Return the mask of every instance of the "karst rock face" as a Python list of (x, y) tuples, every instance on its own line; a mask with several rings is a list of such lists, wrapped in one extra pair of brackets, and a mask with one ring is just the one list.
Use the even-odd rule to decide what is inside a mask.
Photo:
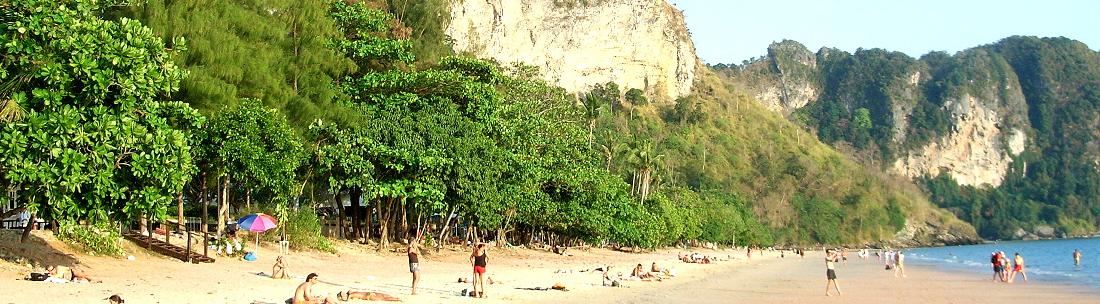
[[(961, 185), (999, 187), (1008, 172), (1014, 156), (1024, 152), (1028, 142), (1027, 104), (1018, 79), (1010, 67), (996, 56), (982, 49), (974, 49), (953, 56), (959, 64), (947, 67), (937, 67), (923, 60), (910, 59), (888, 67), (898, 71), (882, 80), (879, 87), (867, 86), (890, 96), (871, 103), (886, 103), (893, 136), (889, 140), (889, 144), (901, 147), (890, 159), (885, 160), (885, 169), (912, 178), (949, 174)], [(850, 96), (844, 91), (828, 96), (829, 92), (839, 92), (834, 86), (857, 86), (866, 80), (850, 74), (846, 75), (834, 71), (860, 65), (859, 57), (824, 47), (815, 54), (796, 42), (788, 40), (770, 45), (767, 56), (743, 66), (737, 77), (762, 105), (771, 110), (788, 116), (819, 101), (840, 102), (845, 108), (873, 107), (863, 98)], [(942, 111), (950, 126), (929, 140), (915, 144), (907, 142), (913, 126), (910, 120), (916, 113), (918, 100), (928, 100), (931, 86), (942, 86), (942, 103), (934, 111)], [(831, 56), (847, 56), (853, 60), (837, 61), (831, 66), (821, 66)]]
[(456, 0), (451, 2), (451, 19), (447, 31), (456, 52), (509, 64), (517, 62), (538, 67), (543, 78), (572, 92), (583, 93), (598, 84), (613, 82), (624, 88), (642, 89), (658, 100), (669, 101), (689, 94), (700, 65), (682, 13), (664, 0), (618, 0), (566, 1), (543, 0)]

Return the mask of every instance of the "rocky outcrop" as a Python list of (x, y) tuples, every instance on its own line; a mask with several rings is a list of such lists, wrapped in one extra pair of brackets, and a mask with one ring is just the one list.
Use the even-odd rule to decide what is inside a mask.
[(578, 3), (549, 0), (453, 0), (451, 8), (451, 21), (446, 33), (452, 40), (455, 51), (505, 63), (520, 62), (538, 67), (544, 79), (569, 91), (584, 92), (599, 84), (613, 82), (624, 88), (640, 88), (661, 100), (672, 100), (690, 93), (699, 63), (681, 11), (677, 10), (664, 0), (628, 0), (590, 1)]
[(808, 105), (819, 97), (820, 90), (817, 81), (817, 64), (816, 55), (808, 50), (804, 45), (792, 40), (785, 40), (768, 46), (768, 57), (764, 60), (753, 64), (747, 73), (755, 73), (756, 78), (746, 83), (754, 92), (755, 98), (766, 108), (772, 111), (785, 114)]
[(942, 108), (948, 114), (953, 126), (945, 135), (924, 146), (909, 152), (894, 162), (892, 169), (899, 174), (911, 177), (932, 176), (948, 173), (960, 184), (975, 186), (999, 186), (1008, 170), (1012, 157), (1023, 152), (1026, 146), (1026, 101), (1018, 80), (1005, 63), (995, 60), (985, 51), (976, 50), (959, 55), (959, 63), (953, 72), (964, 77), (948, 84), (949, 92)]
[(896, 233), (893, 240), (886, 241), (884, 245), (895, 247), (922, 247), (943, 246), (976, 244), (982, 241), (973, 228), (956, 220), (947, 224), (942, 222), (934, 221), (930, 221), (919, 223), (908, 222), (902, 230)]
[[(995, 107), (990, 107), (988, 103), (996, 103), (999, 99), (979, 98), (967, 94), (958, 98), (949, 100), (945, 106), (951, 113), (955, 125), (947, 135), (932, 143), (909, 153), (895, 162), (892, 168), (894, 172), (910, 177), (935, 176), (946, 173), (950, 174), (959, 184), (976, 186), (983, 185), (999, 186), (1003, 179), (1014, 156), (1022, 152), (1026, 139), (1025, 133), (1017, 128), (1005, 129)], [(1022, 100), (1022, 95), (1017, 89), (1016, 96)]]
[[(851, 55), (839, 50), (823, 48), (815, 54), (797, 42), (787, 40), (769, 45), (767, 57), (741, 67), (736, 76), (741, 84), (748, 88), (760, 103), (770, 110), (787, 115), (822, 98), (844, 103), (849, 110), (860, 107), (876, 107), (881, 103), (868, 104), (861, 90), (839, 91), (825, 85), (842, 85), (852, 89), (873, 81), (878, 85), (866, 87), (887, 97), (889, 124), (892, 129), (889, 146), (900, 147), (884, 167), (894, 172), (911, 178), (949, 174), (960, 184), (975, 186), (997, 186), (1001, 184), (1013, 158), (1023, 152), (1027, 144), (1028, 125), (1026, 115), (1028, 107), (1015, 74), (1005, 61), (981, 49), (973, 49), (956, 55), (947, 63), (919, 61), (911, 59), (892, 62), (879, 68), (891, 70), (881, 79), (844, 71), (855, 66), (873, 64), (851, 59)], [(948, 127), (930, 139), (917, 139), (925, 142), (909, 143), (911, 120), (921, 102), (927, 103), (934, 98), (942, 101), (942, 106), (936, 110), (945, 112)], [(842, 72), (825, 77), (830, 66)], [(823, 97), (824, 92), (832, 97)]]

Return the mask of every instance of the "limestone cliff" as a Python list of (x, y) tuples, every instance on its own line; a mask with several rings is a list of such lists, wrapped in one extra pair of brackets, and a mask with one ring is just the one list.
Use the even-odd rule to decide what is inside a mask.
[(584, 4), (563, 4), (569, 1), (539, 0), (454, 0), (451, 9), (451, 21), (446, 33), (451, 38), (456, 51), (505, 63), (520, 62), (538, 67), (546, 80), (573, 92), (585, 92), (598, 83), (616, 82), (620, 87), (645, 89), (650, 96), (671, 100), (690, 93), (699, 64), (692, 41), (688, 34), (682, 13), (664, 0), (634, 0), (588, 1)]
[[(823, 48), (816, 55), (797, 42), (783, 41), (769, 47), (767, 57), (738, 68), (732, 75), (735, 80), (751, 90), (759, 102), (772, 111), (789, 115), (822, 99), (843, 104), (842, 108), (884, 108), (875, 125), (889, 126), (888, 137), (882, 140), (896, 149), (884, 162), (884, 166), (896, 173), (913, 178), (949, 174), (960, 184), (997, 186), (1001, 184), (1014, 156), (1023, 152), (1027, 143), (1026, 111), (1028, 107), (1016, 76), (1005, 62), (978, 48), (956, 55), (951, 64), (940, 64), (931, 59), (926, 61), (887, 59), (886, 64), (833, 49)], [(910, 139), (909, 135), (916, 132), (910, 129), (912, 117), (927, 114), (918, 112), (921, 101), (929, 104), (930, 100), (939, 100), (933, 111), (942, 112), (947, 128), (925, 132), (936, 134), (932, 138)], [(861, 67), (870, 67), (886, 76), (867, 77)], [(869, 91), (883, 96), (876, 97), (865, 95)], [(841, 86), (856, 87), (848, 90), (836, 88)], [(806, 113), (802, 115), (823, 115), (819, 113)], [(915, 128), (928, 128), (922, 124)], [(832, 66), (822, 66), (823, 62)]]

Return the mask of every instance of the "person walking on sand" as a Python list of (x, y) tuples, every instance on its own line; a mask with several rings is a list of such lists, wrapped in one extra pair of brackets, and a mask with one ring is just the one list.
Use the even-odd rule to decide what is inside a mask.
[(1001, 281), (1004, 282), (1008, 282), (1009, 268), (1008, 268), (1010, 265), (1005, 253), (1003, 251), (999, 251), (998, 254), (1002, 267), (1001, 277)]
[(904, 266), (904, 255), (902, 251), (898, 250), (895, 256), (894, 262), (894, 274), (897, 278), (900, 272), (901, 277), (903, 278), (907, 277), (905, 273)]
[[(470, 257), (470, 260), (473, 266), (473, 279), (471, 280), (473, 285), (473, 294), (477, 297), (484, 297), (485, 290), (484, 277), (486, 272), (487, 258), (487, 249), (485, 244), (481, 243), (476, 245)], [(480, 292), (478, 286), (480, 285)]]
[(835, 265), (834, 263), (838, 261), (839, 257), (832, 249), (828, 249), (826, 253), (827, 253), (825, 260), (827, 271), (827, 282), (825, 296), (831, 296), (830, 291), (830, 285), (835, 289), (838, 295), (842, 295), (841, 291), (838, 284), (836, 280)]
[(1075, 249), (1073, 253), (1074, 265), (1076, 266), (1080, 266), (1080, 262), (1082, 254), (1081, 253), (1079, 249)]
[(1012, 283), (1018, 273), (1023, 275), (1024, 283), (1028, 281), (1026, 273), (1024, 269), (1024, 260), (1022, 256), (1017, 252), (1015, 253), (1013, 270), (1008, 280), (1008, 283)]
[(411, 292), (412, 296), (417, 294), (417, 287), (419, 280), (419, 257), (420, 253), (419, 248), (419, 237), (415, 237), (408, 242), (408, 248), (407, 248), (409, 268), (411, 274), (412, 274)]

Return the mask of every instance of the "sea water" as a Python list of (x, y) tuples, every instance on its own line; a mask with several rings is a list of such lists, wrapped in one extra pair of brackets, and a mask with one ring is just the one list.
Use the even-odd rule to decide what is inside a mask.
[[(1095, 288), (1100, 288), (1100, 238), (1093, 238), (999, 242), (984, 244), (910, 249), (906, 251), (907, 264), (931, 266), (947, 270), (963, 271), (992, 280), (993, 272), (990, 258), (993, 251), (1004, 251), (1007, 259), (1012, 263), (1015, 253), (1019, 253), (1025, 260), (1025, 270), (1030, 281), (1086, 285)], [(1073, 253), (1076, 248), (1082, 252), (1081, 265), (1074, 265)], [(1018, 275), (1016, 281), (1022, 281), (1022, 276)]]

